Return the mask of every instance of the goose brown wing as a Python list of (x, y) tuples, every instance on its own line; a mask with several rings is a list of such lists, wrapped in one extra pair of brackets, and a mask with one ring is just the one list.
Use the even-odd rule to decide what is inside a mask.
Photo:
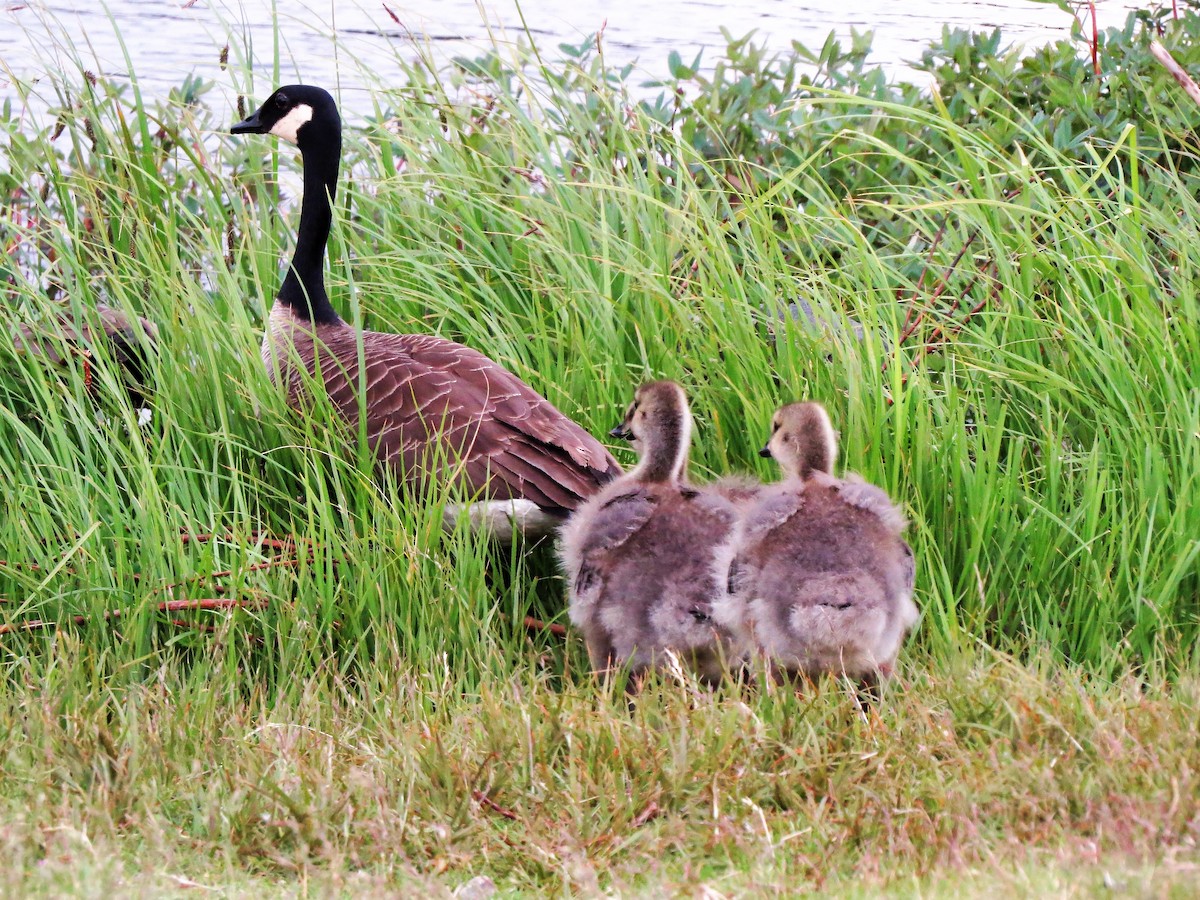
[(884, 490), (863, 480), (859, 475), (847, 472), (845, 477), (837, 486), (840, 497), (847, 503), (876, 515), (885, 527), (897, 534), (901, 533), (905, 528), (907, 523), (903, 515)]
[(157, 326), (142, 317), (131, 318), (122, 311), (99, 304), (94, 313), (98, 328), (93, 324), (90, 315), (77, 324), (68, 310), (49, 322), (38, 325), (17, 324), (12, 334), (14, 347), (20, 353), (30, 353), (41, 356), (56, 364), (63, 364), (65, 355), (79, 354), (90, 355), (99, 344), (104, 344), (123, 370), (130, 395), (138, 402), (145, 401), (141, 392), (148, 380), (148, 359), (158, 336)]
[(747, 511), (742, 526), (743, 542), (758, 542), (774, 530), (780, 528), (803, 509), (805, 500), (804, 492), (778, 485), (763, 489)]
[[(33, 325), (18, 322), (13, 331), (13, 341), (18, 351), (40, 353), (55, 362), (62, 362), (60, 350), (62, 342), (87, 346), (97, 342), (97, 333), (89, 321), (85, 319), (81, 329), (76, 327), (71, 312), (65, 312), (52, 320), (53, 324)], [(158, 336), (157, 326), (142, 317), (132, 319), (122, 311), (100, 304), (94, 312), (100, 327), (100, 334), (109, 341), (120, 342), (126, 345), (143, 341), (153, 342)]]
[(43, 356), (55, 364), (63, 362), (63, 354), (59, 351), (63, 340), (74, 343), (79, 339), (73, 328), (69, 333), (53, 335), (44, 330), (25, 323), (18, 323), (13, 330), (12, 339), (14, 347), (18, 353), (31, 353)]
[(579, 549), (580, 556), (589, 557), (616, 551), (650, 521), (658, 505), (658, 498), (651, 492), (635, 484), (628, 491), (623, 491), (608, 499), (597, 509), (587, 534)]
[[(568, 512), (621, 472), (615, 460), (598, 441), (511, 373), (476, 350), (433, 336), (366, 332), (362, 334), (368, 438), (382, 462), (399, 471), (405, 479), (420, 484), (433, 477), (452, 478), (471, 493), (492, 499), (527, 499), (545, 509)], [(328, 397), (352, 422), (358, 417), (359, 382), (349, 374), (357, 368), (358, 349), (356, 335), (347, 328), (343, 333), (322, 337), (337, 362), (323, 366)]]

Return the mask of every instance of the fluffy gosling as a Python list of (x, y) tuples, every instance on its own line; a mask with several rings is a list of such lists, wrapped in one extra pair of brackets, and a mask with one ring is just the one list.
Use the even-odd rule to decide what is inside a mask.
[(869, 687), (890, 676), (903, 639), (919, 619), (913, 599), (914, 563), (910, 548), (901, 536), (906, 521), (884, 491), (849, 474), (842, 480), (832, 476), (838, 443), (827, 413), (819, 403), (797, 403), (783, 407), (774, 416), (771, 436), (760, 455), (776, 458), (784, 479), (763, 488), (745, 511), (731, 539), (716, 553), (714, 575), (726, 588), (714, 606), (713, 618), (734, 633), (738, 652), (763, 657), (773, 678), (815, 677), (827, 673), (843, 674)]
[(729, 637), (711, 619), (712, 602), (718, 591), (712, 562), (714, 551), (729, 539), (736, 517), (735, 505), (721, 493), (688, 485), (685, 474), (692, 422), (686, 396), (678, 383), (662, 380), (641, 385), (622, 422), (610, 435), (631, 440), (640, 457), (637, 466), (590, 497), (563, 526), (560, 556), (568, 581), (570, 618), (585, 637), (593, 670), (601, 677), (628, 666), (631, 690), (646, 670), (666, 664), (672, 653), (709, 685), (721, 679)]

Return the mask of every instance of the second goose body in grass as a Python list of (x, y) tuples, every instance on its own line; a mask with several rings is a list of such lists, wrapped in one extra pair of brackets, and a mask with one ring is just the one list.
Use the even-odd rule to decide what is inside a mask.
[(44, 325), (16, 324), (12, 334), (13, 344), (18, 353), (41, 356), (56, 364), (63, 364), (70, 355), (78, 355), (87, 360), (92, 358), (98, 346), (103, 345), (120, 368), (123, 385), (134, 408), (145, 410), (150, 377), (150, 356), (155, 353), (158, 336), (158, 327), (145, 318), (130, 316), (118, 309), (98, 303), (94, 312), (77, 321), (72, 313), (65, 311)]
[(711, 618), (711, 605), (717, 591), (712, 562), (715, 549), (729, 538), (736, 516), (736, 508), (722, 493), (689, 485), (685, 475), (692, 419), (683, 390), (675, 382), (663, 381), (641, 385), (623, 421), (611, 434), (632, 440), (640, 458), (636, 467), (601, 490), (578, 509), (562, 529), (561, 557), (568, 582), (570, 620), (583, 631), (593, 669), (601, 675), (627, 666), (632, 677), (666, 662), (668, 653), (676, 654), (709, 684), (721, 680), (728, 636)]
[(341, 118), (332, 96), (316, 86), (294, 85), (278, 88), (256, 112), (231, 128), (233, 134), (273, 134), (298, 146), (303, 160), (303, 200), (295, 253), (270, 314), (262, 354), (272, 376), (284, 384), (291, 405), (300, 405), (315, 376), (335, 408), (353, 425), (365, 424), (366, 438), (381, 463), (417, 492), (436, 484), (452, 483), (477, 500), (471, 516), (486, 520), (498, 537), (511, 537), (507, 530), (547, 534), (586, 498), (621, 472), (615, 460), (599, 442), (509, 371), (476, 350), (433, 335), (360, 332), (339, 318), (325, 290), (324, 265), (341, 155)]
[(795, 403), (776, 412), (771, 436), (761, 455), (775, 457), (784, 475), (781, 482), (764, 487), (745, 509), (731, 540), (718, 552), (715, 575), (727, 589), (714, 606), (714, 618), (738, 636), (738, 650), (761, 658), (775, 677), (842, 674), (870, 685), (890, 675), (903, 639), (919, 616), (913, 600), (914, 565), (911, 550), (901, 536), (906, 521), (884, 491), (850, 474), (841, 480), (831, 475), (837, 451), (836, 436), (824, 407), (815, 403)]

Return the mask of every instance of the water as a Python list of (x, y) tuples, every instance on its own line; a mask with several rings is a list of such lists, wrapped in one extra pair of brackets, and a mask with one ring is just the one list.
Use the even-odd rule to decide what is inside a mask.
[[(664, 76), (668, 52), (678, 50), (687, 62), (701, 49), (710, 61), (723, 46), (722, 25), (738, 36), (754, 29), (771, 47), (784, 48), (795, 38), (816, 49), (831, 29), (847, 37), (851, 28), (875, 31), (874, 58), (896, 76), (921, 78), (906, 66), (946, 24), (983, 29), (1001, 26), (1009, 42), (1036, 43), (1068, 35), (1072, 18), (1051, 4), (1020, 0), (856, 0), (740, 0), (736, 5), (719, 0), (524, 0), (519, 6), (512, 0), (408, 0), (308, 3), (292, 0), (243, 4), (179, 0), (108, 0), (108, 4), (47, 0), (0, 0), (0, 100), (17, 94), (11, 78), (32, 79), (44, 65), (72, 65), (62, 45), (73, 45), (90, 69), (119, 79), (128, 75), (127, 51), (146, 99), (163, 98), (191, 72), (213, 80), (230, 104), (241, 86), (218, 65), (219, 49), (229, 43), (232, 57), (249, 56), (255, 73), (254, 96), (260, 100), (273, 85), (272, 5), (281, 24), (280, 68), (282, 82), (301, 80), (333, 87), (339, 71), (344, 100), (352, 105), (355, 66), (338, 65), (339, 60), (359, 58), (385, 79), (391, 71), (399, 82), (396, 54), (409, 59), (427, 50), (438, 61), (485, 51), (489, 28), (503, 46), (522, 37), (522, 16), (536, 45), (553, 56), (560, 42), (578, 43), (602, 29), (606, 59), (617, 65), (634, 62), (639, 81)], [(1123, 0), (1099, 0), (1100, 27), (1122, 24), (1133, 3)]]

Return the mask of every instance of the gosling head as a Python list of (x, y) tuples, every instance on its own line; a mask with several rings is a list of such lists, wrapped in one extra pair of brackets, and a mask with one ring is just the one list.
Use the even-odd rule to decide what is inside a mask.
[(830, 418), (821, 404), (814, 402), (801, 402), (787, 405), (778, 410), (773, 417), (771, 437), (760, 452), (761, 456), (775, 459), (786, 476), (807, 478), (815, 472), (832, 473), (837, 454), (837, 439)]
[(288, 85), (279, 88), (250, 116), (230, 128), (232, 134), (273, 134), (297, 146), (303, 150), (317, 142), (335, 137), (340, 141), (341, 122), (335, 101), (330, 94), (321, 88), (309, 85)]
[(657, 381), (644, 384), (638, 388), (621, 424), (610, 431), (610, 436), (630, 440), (640, 457), (639, 465), (629, 474), (643, 481), (678, 481), (685, 474), (691, 430), (691, 417), (686, 394), (677, 383), (670, 381)]

